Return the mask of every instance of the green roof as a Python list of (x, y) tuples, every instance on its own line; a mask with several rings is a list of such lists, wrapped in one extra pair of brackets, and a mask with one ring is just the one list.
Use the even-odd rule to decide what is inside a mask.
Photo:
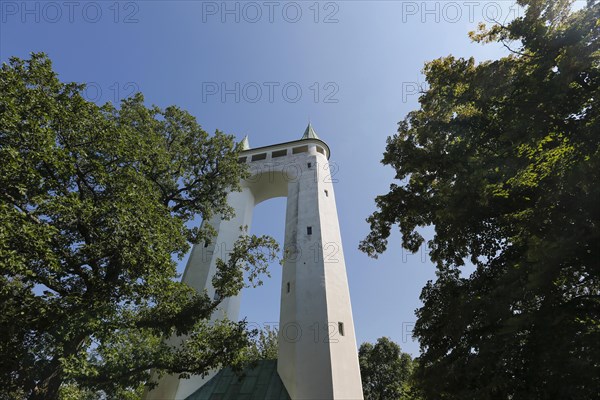
[(277, 360), (260, 360), (254, 368), (246, 368), (239, 377), (229, 367), (222, 370), (194, 393), (187, 397), (185, 400), (290, 400), (290, 397), (281, 380), (277, 372)]
[(312, 126), (309, 121), (309, 123), (302, 137), (302, 139), (320, 139), (312, 127)]

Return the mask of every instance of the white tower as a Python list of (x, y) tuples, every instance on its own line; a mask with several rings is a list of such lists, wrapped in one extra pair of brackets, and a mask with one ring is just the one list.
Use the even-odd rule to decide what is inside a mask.
[[(223, 258), (240, 234), (240, 226), (251, 226), (254, 205), (274, 197), (287, 197), (279, 334), (279, 351), (276, 370), (292, 400), (315, 400), (336, 399), (359, 400), (363, 398), (350, 298), (332, 180), (333, 172), (328, 162), (330, 151), (326, 143), (320, 140), (309, 123), (301, 140), (251, 149), (245, 137), (240, 162), (248, 163), (252, 178), (242, 182), (242, 191), (229, 193), (228, 202), (235, 210), (235, 217), (227, 221), (216, 218), (209, 222), (218, 232), (217, 238), (210, 243), (194, 245), (182, 280), (200, 291), (206, 289), (210, 295), (215, 294), (211, 282), (216, 269), (216, 258)], [(173, 376), (163, 378), (156, 389), (146, 393), (145, 399), (186, 399), (215, 375), (216, 371), (206, 378), (194, 377), (188, 380), (180, 380)], [(239, 318), (240, 296), (223, 300), (217, 319), (224, 315), (233, 320)]]

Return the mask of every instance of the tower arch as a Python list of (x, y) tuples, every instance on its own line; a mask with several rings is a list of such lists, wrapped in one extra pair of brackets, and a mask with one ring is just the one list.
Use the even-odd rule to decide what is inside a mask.
[[(235, 209), (235, 216), (227, 221), (217, 216), (208, 222), (218, 233), (214, 241), (193, 246), (182, 280), (199, 291), (206, 290), (210, 296), (215, 295), (211, 280), (216, 271), (216, 258), (223, 258), (222, 249), (231, 249), (239, 236), (241, 226), (251, 227), (254, 206), (275, 197), (286, 197), (284, 257), (280, 295), (279, 346), (277, 373), (291, 399), (363, 399), (362, 388), (348, 284), (334, 193), (329, 164), (330, 149), (309, 124), (300, 140), (251, 149), (246, 137), (242, 142), (245, 147), (238, 162), (247, 163), (251, 175), (241, 183), (241, 191), (228, 193), (228, 203)], [(188, 380), (180, 380), (175, 377), (168, 377), (160, 381), (157, 389), (147, 393), (145, 399), (184, 399), (200, 389), (215, 373), (206, 378), (194, 377)], [(213, 319), (227, 317), (234, 320), (239, 319), (240, 295), (223, 300)]]
[[(257, 287), (246, 287), (241, 290), (240, 319), (245, 319), (248, 324), (248, 329), (278, 329), (279, 325), (280, 305), (280, 293), (282, 278), (282, 264), (273, 261), (269, 267), (269, 277), (262, 280), (262, 284)], [(286, 206), (286, 197), (274, 197), (257, 204), (254, 209), (252, 223), (248, 233), (256, 235), (267, 235), (273, 238), (279, 243), (284, 243), (285, 226), (281, 222), (285, 220)], [(280, 256), (283, 250), (280, 249)]]

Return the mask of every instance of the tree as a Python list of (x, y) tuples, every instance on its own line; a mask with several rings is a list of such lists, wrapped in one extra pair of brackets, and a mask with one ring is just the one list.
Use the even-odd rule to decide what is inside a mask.
[(278, 357), (278, 330), (268, 327), (259, 331), (258, 332), (253, 341), (252, 345), (249, 349), (248, 360), (276, 360)]
[(413, 367), (413, 361), (410, 355), (406, 353), (402, 353), (400, 346), (386, 337), (378, 338), (376, 345), (366, 342), (360, 345), (359, 352), (359, 361), (363, 386), (363, 392), (366, 400), (391, 400), (408, 399), (411, 393), (410, 381)]
[[(429, 399), (596, 399), (600, 391), (600, 229), (600, 143), (599, 139), (600, 81), (600, 4), (595, 0), (573, 13), (569, 1), (521, 0), (526, 12), (507, 25), (482, 26), (470, 36), (477, 42), (501, 42), (512, 54), (495, 61), (481, 62), (449, 56), (426, 63), (424, 71), (430, 88), (419, 97), (420, 109), (412, 112), (399, 124), (398, 133), (389, 138), (382, 163), (394, 167), (397, 180), (408, 179), (406, 184), (392, 183), (389, 193), (376, 198), (378, 210), (367, 219), (372, 230), (359, 247), (373, 257), (386, 250), (392, 226), (398, 223), (404, 248), (415, 252), (424, 241), (418, 227), (435, 226), (435, 237), (428, 243), (431, 258), (437, 267), (437, 279), (423, 287), (414, 334), (419, 339), (422, 353), (416, 375), (420, 387)], [(460, 272), (467, 259), (476, 267), (470, 277)]]
[[(220, 302), (177, 281), (174, 256), (183, 257), (191, 244), (212, 237), (214, 229), (190, 227), (191, 219), (198, 216), (205, 220), (218, 213), (229, 218), (233, 211), (226, 203), (226, 193), (239, 189), (239, 179), (248, 176), (244, 166), (237, 161), (240, 150), (233, 137), (218, 131), (209, 136), (190, 114), (176, 107), (146, 107), (141, 93), (123, 101), (119, 109), (109, 103), (98, 107), (81, 96), (84, 85), (60, 82), (45, 54), (32, 54), (29, 60), (12, 58), (0, 68), (0, 323), (0, 390), (4, 398), (56, 399), (62, 390), (62, 398), (76, 398), (79, 390), (91, 399), (96, 391), (109, 398), (124, 398), (149, 380), (151, 368), (158, 373), (201, 374), (212, 368), (238, 363), (252, 339), (243, 322), (222, 321), (212, 326), (207, 321)], [(276, 255), (277, 245), (271, 238), (250, 236), (243, 232), (228, 260), (221, 260), (213, 283), (219, 298), (234, 295), (244, 286), (256, 283)], [(162, 339), (174, 335), (182, 336), (183, 344), (172, 348)], [(249, 272), (250, 282), (244, 280), (244, 269)]]

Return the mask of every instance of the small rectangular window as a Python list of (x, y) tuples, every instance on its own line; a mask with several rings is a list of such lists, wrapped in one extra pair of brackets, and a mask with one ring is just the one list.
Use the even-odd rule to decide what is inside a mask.
[(312, 167), (312, 163), (307, 163), (308, 168), (310, 169)]
[(267, 156), (267, 153), (260, 153), (262, 154), (257, 154), (252, 156), (251, 161), (265, 160)]
[(282, 149), (284, 150), (279, 150), (272, 152), (272, 158), (282, 157), (287, 155), (287, 149)]
[(308, 226), (310, 227), (307, 227), (307, 235), (312, 235), (312, 227)]
[(291, 292), (290, 291), (290, 282), (287, 282), (287, 293)]
[(210, 242), (209, 241), (205, 241), (204, 246), (204, 248), (207, 248), (210, 244)]
[(324, 190), (325, 196), (328, 197), (328, 191), (326, 190)]
[(338, 329), (340, 336), (344, 336), (345, 335), (344, 330), (344, 326), (343, 322), (338, 322)]
[(297, 154), (305, 152), (308, 152), (308, 146), (300, 146), (302, 147), (297, 147), (292, 149), (292, 154)]

